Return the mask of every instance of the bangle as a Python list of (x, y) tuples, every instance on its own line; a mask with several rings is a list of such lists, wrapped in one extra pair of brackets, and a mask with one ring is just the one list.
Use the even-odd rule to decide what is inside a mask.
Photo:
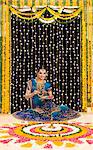
[(54, 97), (52, 96), (48, 96), (49, 99), (52, 99)]
[(46, 99), (52, 99), (54, 97), (52, 96), (46, 96)]

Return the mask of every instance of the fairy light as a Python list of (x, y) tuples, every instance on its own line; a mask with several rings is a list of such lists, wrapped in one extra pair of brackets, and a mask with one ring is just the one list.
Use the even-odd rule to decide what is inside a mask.
[[(12, 26), (12, 79), (12, 83), (13, 83), (11, 87), (12, 88), (11, 92), (12, 108), (13, 106), (12, 112), (23, 109), (30, 108), (30, 104), (29, 100), (28, 102), (23, 98), (23, 94), (25, 94), (26, 84), (26, 82), (30, 79), (34, 77), (38, 67), (42, 64), (47, 68), (49, 76), (48, 81), (52, 82), (53, 89), (53, 93), (55, 97), (54, 101), (55, 101), (56, 104), (66, 104), (71, 107), (71, 108), (76, 110), (81, 109), (77, 107), (81, 107), (80, 102), (80, 17), (75, 19), (75, 20), (68, 24), (63, 24), (58, 22), (54, 22), (50, 24), (48, 24), (42, 23), (37, 20), (33, 22), (34, 21), (31, 22), (26, 20), (20, 19), (14, 15), (11, 16)], [(48, 17), (51, 14), (47, 14)]]
[[(72, 90), (73, 86), (72, 82), (72, 78), (73, 68), (72, 70), (73, 65), (74, 64), (70, 63), (70, 94), (69, 98), (70, 104), (69, 102), (71, 108), (72, 98)], [(70, 38), (69, 36), (70, 40), (70, 47), (69, 48), (70, 54), (69, 57), (71, 58), (69, 58), (71, 62), (73, 56), (72, 55), (72, 46), (71, 42), (72, 32), (72, 22), (70, 25)]]
[[(55, 62), (56, 57), (55, 53), (55, 49), (56, 48), (52, 47), (53, 57), (53, 85), (54, 93), (53, 93), (55, 98), (54, 101), (55, 103), (56, 101), (56, 93), (55, 95), (56, 91), (56, 60)], [(55, 32), (54, 23), (52, 25), (51, 31), (52, 29), (51, 33), (52, 41), (53, 42), (52, 45), (55, 43), (55, 39), (53, 35), (54, 35)]]

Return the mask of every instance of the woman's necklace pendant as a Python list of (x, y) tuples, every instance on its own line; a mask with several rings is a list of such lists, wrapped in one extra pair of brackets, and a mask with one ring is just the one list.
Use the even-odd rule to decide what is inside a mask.
[(37, 82), (37, 90), (41, 91), (44, 87), (44, 81), (43, 83)]

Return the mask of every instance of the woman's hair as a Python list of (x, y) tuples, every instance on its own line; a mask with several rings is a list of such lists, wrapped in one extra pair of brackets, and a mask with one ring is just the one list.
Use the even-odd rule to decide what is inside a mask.
[(37, 70), (37, 73), (42, 69), (46, 70), (47, 73), (46, 67), (45, 69), (42, 65), (41, 68), (40, 66)]

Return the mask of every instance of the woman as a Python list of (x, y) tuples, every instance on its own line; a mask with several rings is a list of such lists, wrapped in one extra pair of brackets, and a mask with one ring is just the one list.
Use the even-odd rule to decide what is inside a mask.
[(28, 81), (28, 83), (26, 91), (25, 97), (28, 101), (30, 98), (31, 104), (31, 109), (29, 109), (21, 111), (14, 113), (14, 117), (15, 116), (21, 119), (27, 120), (38, 121), (42, 121), (57, 120), (61, 121), (64, 120), (78, 117), (79, 115), (79, 113), (75, 111), (72, 110), (65, 105), (56, 106), (54, 102), (52, 101), (54, 97), (52, 94), (52, 88), (50, 83), (48, 82), (46, 82), (47, 73), (45, 69), (42, 68), (37, 71), (37, 77), (34, 79)]

